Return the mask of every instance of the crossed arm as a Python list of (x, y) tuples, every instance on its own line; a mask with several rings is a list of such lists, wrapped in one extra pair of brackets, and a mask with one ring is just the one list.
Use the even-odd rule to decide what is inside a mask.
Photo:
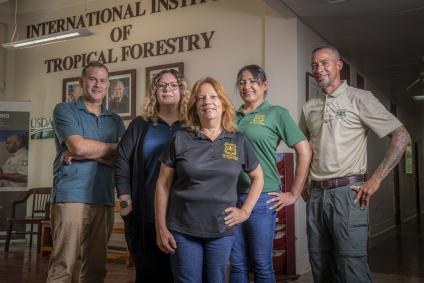
[(361, 203), (361, 207), (367, 207), (369, 203), (370, 198), (376, 193), (379, 188), (382, 181), (389, 173), (399, 162), (407, 146), (411, 140), (410, 136), (408, 132), (404, 126), (400, 126), (393, 131), (389, 134), (390, 139), (390, 143), (389, 147), (385, 153), (384, 157), (382, 161), (376, 169), (372, 175), (370, 179), (361, 186), (351, 186), (351, 188), (358, 192), (354, 200), (356, 203), (359, 199)]
[(107, 165), (112, 166), (113, 161), (115, 157), (117, 144), (115, 143), (106, 143), (98, 141), (85, 138), (79, 135), (73, 135), (66, 138), (65, 142), (68, 148), (62, 155), (62, 159), (66, 164), (70, 164), (74, 160), (82, 160), (87, 159), (96, 160)]

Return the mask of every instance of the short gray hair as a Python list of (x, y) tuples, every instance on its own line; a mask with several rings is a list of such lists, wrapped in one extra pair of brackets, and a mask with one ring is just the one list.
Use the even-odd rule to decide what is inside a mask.
[(325, 46), (320, 46), (316, 48), (312, 51), (312, 54), (314, 54), (319, 51), (327, 49), (331, 50), (338, 61), (340, 58), (340, 53), (337, 48), (333, 47), (335, 46), (327, 45), (323, 45)]

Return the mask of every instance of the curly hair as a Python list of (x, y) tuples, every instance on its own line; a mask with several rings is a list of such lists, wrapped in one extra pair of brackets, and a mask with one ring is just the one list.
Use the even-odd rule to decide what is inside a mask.
[(196, 107), (197, 97), (200, 91), (202, 85), (209, 84), (213, 87), (217, 94), (220, 101), (221, 101), (223, 110), (222, 113), (221, 125), (222, 129), (228, 132), (234, 133), (237, 131), (237, 127), (235, 123), (235, 109), (225, 90), (223, 86), (219, 81), (215, 79), (210, 77), (205, 77), (207, 78), (197, 81), (193, 87), (187, 107), (187, 119), (183, 124), (187, 130), (194, 132), (200, 128), (200, 122), (197, 111)]
[(156, 97), (156, 92), (158, 88), (158, 84), (160, 80), (164, 74), (172, 74), (176, 79), (179, 85), (180, 95), (180, 99), (178, 104), (179, 120), (182, 122), (186, 121), (187, 105), (190, 95), (190, 91), (189, 91), (187, 82), (179, 72), (173, 69), (165, 69), (160, 72), (153, 77), (150, 83), (150, 87), (146, 90), (146, 94), (144, 98), (144, 102), (143, 111), (141, 115), (146, 121), (151, 120), (155, 126), (157, 124), (159, 109), (159, 104)]

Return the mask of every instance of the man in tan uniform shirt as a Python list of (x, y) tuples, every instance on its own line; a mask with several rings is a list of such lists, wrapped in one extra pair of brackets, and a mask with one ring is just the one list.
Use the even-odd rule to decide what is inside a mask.
[[(300, 126), (312, 145), (313, 157), (310, 172), (312, 183), (307, 208), (307, 226), (310, 261), (315, 282), (372, 282), (367, 261), (368, 217), (368, 204), (371, 197), (379, 188), (382, 181), (401, 158), (406, 146), (410, 141), (409, 134), (399, 121), (369, 92), (348, 86), (346, 81), (341, 81), (340, 74), (343, 64), (339, 57), (339, 52), (334, 47), (324, 46), (314, 50), (312, 54), (312, 72), (323, 93), (305, 103), (301, 117)], [(370, 129), (381, 138), (386, 136), (390, 136), (390, 145), (383, 160), (367, 181), (365, 177), (367, 162), (367, 135)]]

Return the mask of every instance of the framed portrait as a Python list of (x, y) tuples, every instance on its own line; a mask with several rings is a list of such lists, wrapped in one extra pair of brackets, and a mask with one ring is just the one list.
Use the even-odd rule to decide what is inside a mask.
[[(119, 115), (124, 119), (131, 119), (135, 117), (136, 101), (136, 72), (135, 68), (130, 70), (120, 71), (114, 72), (110, 72), (109, 76), (110, 86), (107, 94), (103, 103), (107, 109)], [(82, 90), (79, 84), (79, 77), (63, 79), (63, 94), (62, 101), (67, 102), (72, 102), (77, 100), (82, 94)]]
[(134, 69), (122, 71), (112, 72), (111, 71), (109, 80), (110, 82), (110, 86), (106, 101), (106, 107), (111, 111), (120, 115), (124, 119), (132, 119), (135, 117), (136, 101), (136, 70)]
[(183, 76), (184, 76), (184, 63), (182, 62), (177, 62), (179, 63), (175, 63), (162, 65), (147, 67), (146, 68), (146, 91), (148, 91), (150, 87), (150, 83), (153, 77), (161, 71), (167, 69), (173, 69), (177, 71)]
[(62, 101), (65, 102), (72, 102), (77, 100), (82, 94), (82, 90), (79, 84), (79, 77), (75, 77), (71, 78), (63, 79), (63, 90)]
[(315, 80), (313, 76), (313, 75), (308, 72), (306, 72), (306, 101), (310, 100), (309, 99), (314, 97), (320, 94), (321, 92), (321, 90), (318, 84)]

